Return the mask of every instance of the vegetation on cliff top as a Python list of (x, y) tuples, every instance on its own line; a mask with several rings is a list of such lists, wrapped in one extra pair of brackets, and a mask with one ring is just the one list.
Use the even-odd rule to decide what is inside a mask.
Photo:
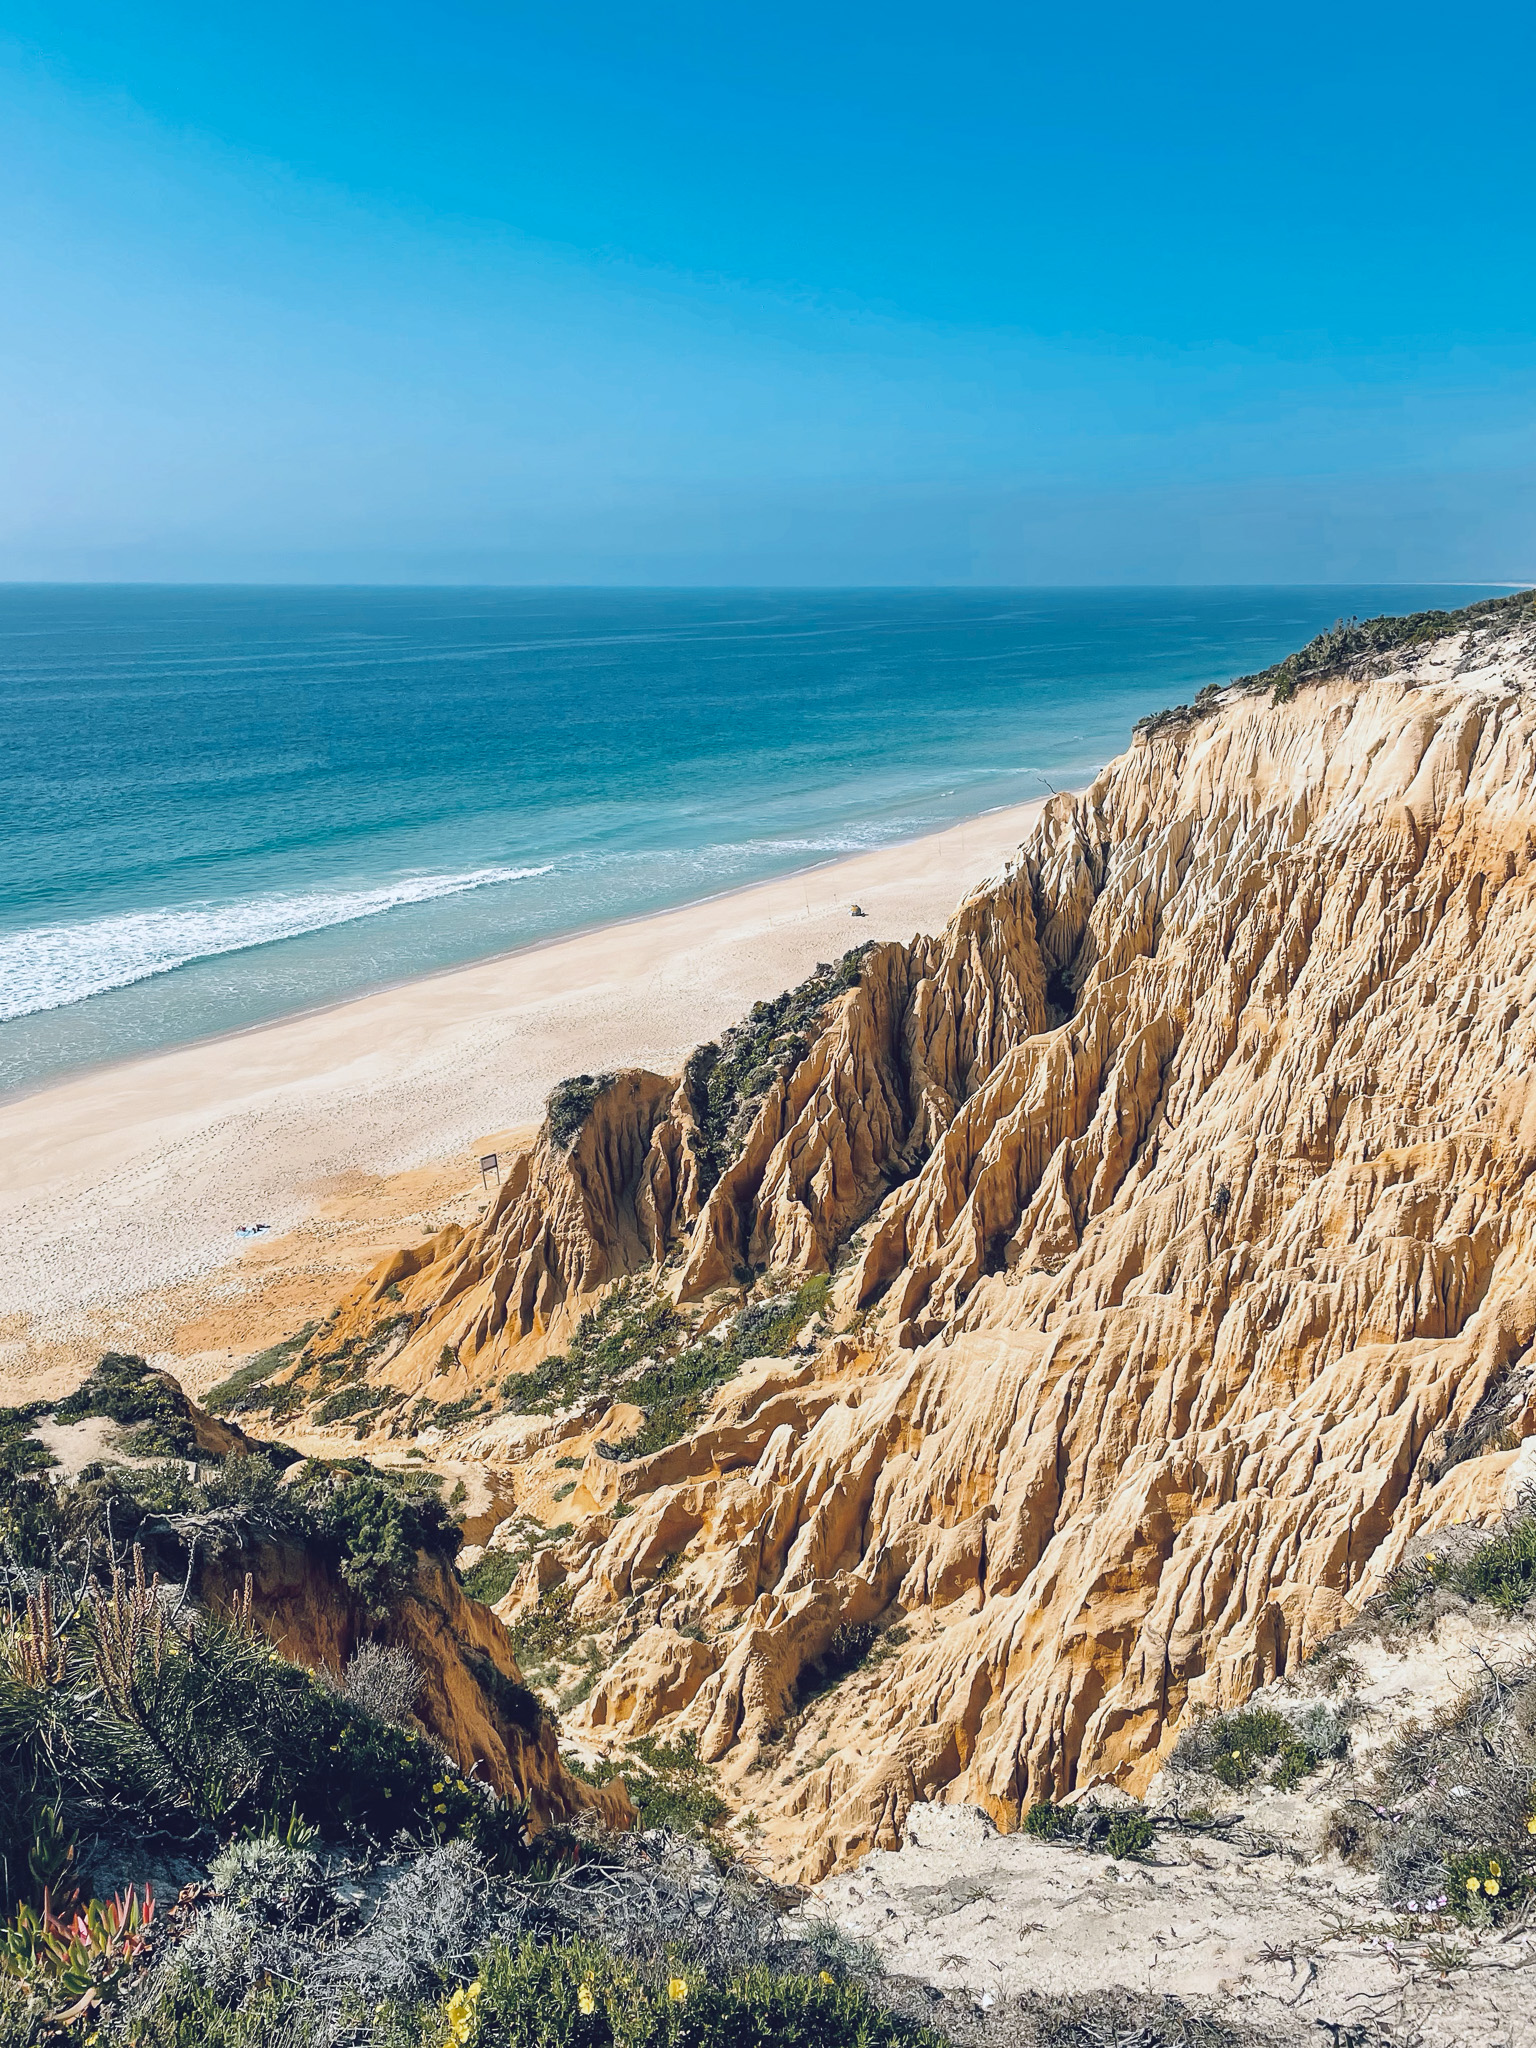
[(1152, 731), (1190, 719), (1199, 708), (1209, 708), (1227, 687), (1252, 692), (1268, 690), (1276, 702), (1288, 702), (1302, 684), (1333, 676), (1357, 662), (1425, 644), (1455, 632), (1490, 628), (1505, 631), (1536, 622), (1536, 593), (1523, 591), (1485, 600), (1451, 611), (1437, 610), (1405, 615), (1385, 615), (1365, 620), (1342, 618), (1308, 643), (1265, 670), (1234, 678), (1229, 685), (1211, 684), (1198, 695), (1195, 706), (1178, 705), (1138, 720), (1138, 731)]
[(707, 1195), (739, 1151), (762, 1100), (776, 1079), (791, 1073), (808, 1052), (830, 1002), (858, 985), (872, 943), (867, 943), (846, 952), (837, 963), (820, 963), (814, 973), (793, 989), (755, 1004), (744, 1022), (725, 1031), (720, 1041), (701, 1044), (690, 1056), (683, 1071), (697, 1132), (695, 1143), (700, 1169), (700, 1194)]

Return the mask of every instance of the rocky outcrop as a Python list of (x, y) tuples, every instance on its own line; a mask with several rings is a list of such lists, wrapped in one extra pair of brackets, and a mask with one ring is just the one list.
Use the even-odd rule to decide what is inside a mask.
[(376, 1265), (322, 1339), (326, 1352), (375, 1343), (382, 1323), (392, 1338), (373, 1375), (403, 1389), (450, 1399), (495, 1378), (510, 1362), (535, 1359), (552, 1330), (564, 1329), (606, 1284), (662, 1259), (699, 1211), (699, 1175), (689, 1091), (675, 1079), (631, 1069), (603, 1079), (570, 1140), (560, 1140), (546, 1121), (531, 1148), (514, 1156), (486, 1215), (472, 1232), (453, 1226), (422, 1246), (399, 1250)]
[[(767, 1268), (834, 1272), (833, 1301), (850, 1333), (812, 1362), (725, 1389), (691, 1439), (626, 1467), (589, 1455), (581, 1482), (598, 1509), (559, 1551), (577, 1612), (631, 1645), (586, 1712), (594, 1740), (658, 1725), (692, 1734), (782, 1864), (810, 1877), (895, 1839), (914, 1799), (978, 1804), (1005, 1830), (1031, 1801), (1101, 1784), (1142, 1791), (1190, 1715), (1269, 1683), (1353, 1613), (1423, 1524), (1495, 1513), (1528, 1469), (1536, 1417), (1532, 1166), (1536, 1166), (1536, 630), (1514, 605), (1332, 676), (1220, 696), (1143, 734), (1082, 796), (1056, 798), (1008, 876), (967, 902), (941, 936), (874, 950), (802, 1059), (779, 1075), (703, 1207), (684, 1167), (650, 1229), (630, 1193), (579, 1210), (548, 1156), (472, 1235), (427, 1263), (404, 1293), (462, 1321), (461, 1358), (538, 1319), (567, 1290), (681, 1248), (664, 1281), (685, 1304)], [(687, 1162), (686, 1108), (669, 1082), (634, 1076), (609, 1188), (639, 1189), (657, 1130), (672, 1123)], [(699, 1631), (704, 1655), (678, 1649), (679, 1626)]]

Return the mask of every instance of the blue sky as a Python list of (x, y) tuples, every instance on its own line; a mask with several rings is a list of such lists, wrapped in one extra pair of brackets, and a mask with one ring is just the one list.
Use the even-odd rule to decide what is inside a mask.
[(1530, 111), (1536, 40), (1530, 8), (1325, 7), (713, 6), (263, 5), (0, 4), (0, 577), (735, 583), (1507, 580), (1536, 576), (1536, 145)]

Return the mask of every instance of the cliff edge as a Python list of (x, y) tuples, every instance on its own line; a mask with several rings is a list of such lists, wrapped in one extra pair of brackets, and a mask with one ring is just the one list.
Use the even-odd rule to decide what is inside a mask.
[[(1294, 1668), (1361, 1608), (1424, 1528), (1495, 1519), (1536, 1472), (1531, 1168), (1536, 1164), (1536, 613), (1523, 597), (1222, 691), (1151, 727), (1080, 796), (1056, 798), (1008, 873), (964, 903), (941, 936), (863, 951), (749, 1036), (697, 1054), (682, 1076), (598, 1076), (538, 1142), (477, 1228), (396, 1256), (344, 1308), (308, 1356), (343, 1358), (379, 1400), (358, 1427), (406, 1428), (409, 1398), (450, 1410), (460, 1454), (503, 1469), (521, 1513), (555, 1528), (501, 1604), (510, 1620), (553, 1611), (592, 1675), (566, 1726), (600, 1749), (648, 1735), (691, 1743), (777, 1867), (812, 1881), (898, 1840), (914, 1801), (976, 1806), (1006, 1832), (1035, 1804), (1102, 1788), (1142, 1794), (1197, 1715), (1232, 1706)], [(788, 1300), (807, 1310), (786, 1343), (754, 1359), (750, 1335)], [(666, 1371), (697, 1392), (672, 1435), (653, 1427)]]

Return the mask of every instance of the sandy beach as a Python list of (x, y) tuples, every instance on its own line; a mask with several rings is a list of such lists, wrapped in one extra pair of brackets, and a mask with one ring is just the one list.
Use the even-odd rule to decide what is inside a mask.
[[(0, 1106), (0, 1400), (58, 1392), (108, 1346), (176, 1357), (191, 1386), (216, 1378), (228, 1359), (286, 1334), (384, 1249), (473, 1214), (483, 1198), (477, 1160), (482, 1151), (511, 1148), (537, 1121), (550, 1086), (568, 1074), (630, 1064), (672, 1072), (692, 1047), (852, 944), (940, 928), (965, 893), (1003, 865), (1040, 814), (1039, 802), (979, 816), (941, 833), (622, 925), (595, 930), (232, 1036), (101, 1069)], [(271, 1232), (251, 1245), (234, 1232), (256, 1222)]]

